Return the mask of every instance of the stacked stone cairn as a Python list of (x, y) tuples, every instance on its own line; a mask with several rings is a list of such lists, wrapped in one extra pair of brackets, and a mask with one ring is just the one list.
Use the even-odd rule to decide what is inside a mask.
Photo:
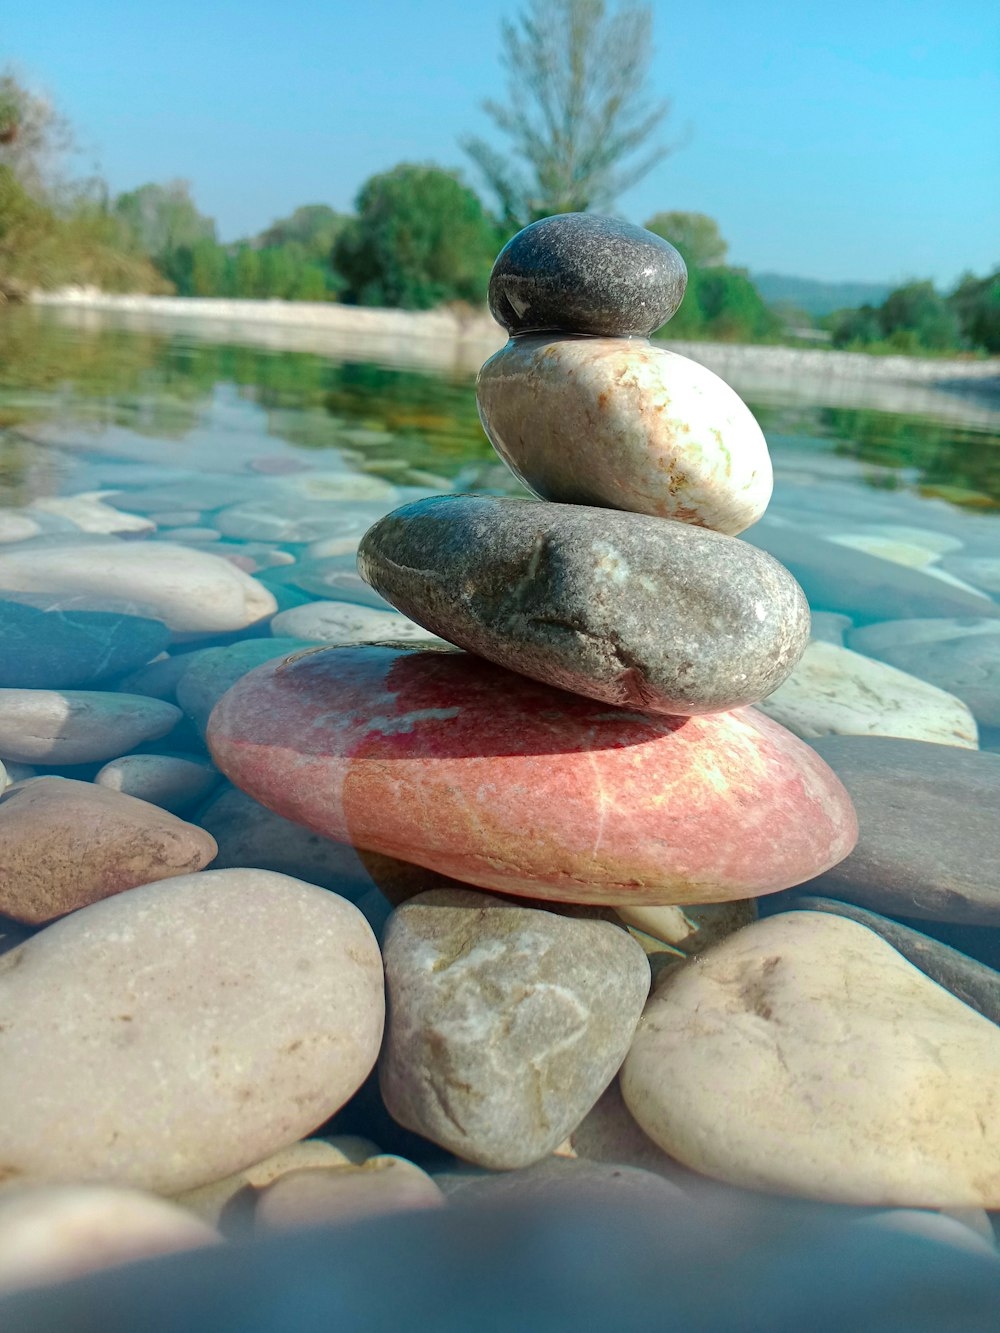
[[(692, 974), (674, 966), (683, 954), (718, 955), (720, 977), (689, 1005), (750, 1008), (758, 1025), (797, 990), (787, 940), (809, 924), (807, 975), (832, 930), (862, 928), (813, 911), (756, 922), (755, 899), (815, 878), (850, 854), (858, 831), (848, 792), (816, 751), (753, 707), (787, 678), (809, 641), (810, 611), (799, 585), (778, 561), (737, 536), (764, 513), (773, 483), (766, 442), (750, 411), (727, 385), (704, 368), (648, 340), (676, 311), (687, 283), (683, 259), (664, 239), (612, 219), (570, 213), (528, 226), (500, 252), (490, 281), (490, 307), (511, 338), (480, 370), (477, 394), (482, 423), (499, 454), (537, 498), (457, 494), (417, 500), (378, 520), (359, 546), (359, 572), (390, 603), (445, 642), (332, 646), (264, 666), (236, 684), (214, 710), (208, 736), (216, 763), (254, 799), (315, 831), (373, 853), (373, 875), (396, 906), (384, 933), (389, 1018), (379, 1063), (380, 1090), (392, 1118), (480, 1168), (536, 1170), (559, 1147), (626, 1166), (678, 1160), (710, 1176), (824, 1197), (870, 1201), (872, 1164), (831, 1184), (810, 1135), (791, 1167), (779, 1116), (758, 1126), (763, 1145), (732, 1147), (727, 1106), (744, 1091), (709, 1085), (740, 1058), (723, 1050), (678, 1083), (670, 1072), (689, 1048), (683, 1025), (649, 1018)], [(637, 1152), (633, 1115), (653, 1142)], [(924, 1182), (895, 1201), (928, 1201)], [(659, 979), (644, 1020), (651, 966)]]

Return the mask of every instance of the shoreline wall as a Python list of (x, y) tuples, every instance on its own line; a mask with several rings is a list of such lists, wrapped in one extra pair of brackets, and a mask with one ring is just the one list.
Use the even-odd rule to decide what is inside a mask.
[[(446, 308), (425, 312), (376, 309), (335, 304), (106, 294), (86, 288), (33, 295), (34, 306), (51, 308), (63, 324), (84, 329), (113, 326), (185, 334), (209, 341), (247, 343), (267, 349), (302, 351), (350, 361), (372, 360), (386, 365), (470, 376), (505, 341), (505, 332), (484, 312), (459, 312)], [(790, 401), (832, 406), (869, 406), (878, 410), (925, 414), (995, 429), (1000, 418), (1000, 358), (975, 360), (880, 356), (823, 349), (663, 340), (663, 345), (708, 367), (745, 396), (757, 392)]]

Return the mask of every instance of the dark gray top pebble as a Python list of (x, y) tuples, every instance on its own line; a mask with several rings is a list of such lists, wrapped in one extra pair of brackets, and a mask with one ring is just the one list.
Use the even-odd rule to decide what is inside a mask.
[(647, 336), (668, 321), (681, 303), (688, 279), (684, 260), (674, 247), (654, 233), (612, 217), (583, 213), (559, 214), (528, 225), (508, 242), (496, 259), (489, 284), (489, 305), (494, 318), (512, 334), (547, 331), (613, 336)]
[(809, 610), (800, 587), (775, 560), (740, 540), (691, 525), (601, 508), (482, 496), (446, 496), (421, 500), (398, 509), (372, 526), (360, 545), (358, 564), (363, 577), (404, 613), (450, 642), (521, 674), (606, 703), (663, 713), (691, 715), (723, 710), (763, 699), (787, 677), (803, 651), (809, 635)]

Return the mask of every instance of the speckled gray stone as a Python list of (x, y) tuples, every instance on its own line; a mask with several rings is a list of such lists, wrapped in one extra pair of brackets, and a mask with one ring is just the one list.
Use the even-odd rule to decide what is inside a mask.
[(481, 892), (445, 889), (418, 895), (390, 917), (384, 948), (390, 1014), (378, 1073), (386, 1106), (395, 1120), (477, 1165), (504, 1170), (526, 1166), (548, 1155), (584, 1117), (612, 1079), (627, 1053), (648, 992), (649, 969), (642, 949), (625, 930), (605, 921), (578, 919), (513, 904)]
[(612, 336), (649, 334), (667, 322), (681, 303), (687, 284), (687, 268), (678, 250), (657, 235), (616, 218), (583, 213), (553, 215), (526, 227), (508, 242), (496, 259), (489, 284), (489, 305), (494, 318), (513, 334), (548, 330)]
[(778, 687), (796, 664), (809, 638), (809, 611), (800, 587), (780, 565), (751, 546), (715, 532), (637, 514), (508, 498), (458, 496), (424, 499), (393, 512), (370, 529), (359, 550), (359, 570), (374, 588), (412, 619), (459, 646), (537, 680), (611, 704), (664, 713), (689, 715), (725, 710), (762, 699)]
[(1000, 973), (939, 941), (883, 916), (848, 903), (807, 895), (790, 904), (797, 910), (825, 912), (846, 917), (874, 931), (917, 968), (972, 1008), (995, 1023), (1000, 1023)]
[(1000, 924), (1000, 819), (1000, 755), (922, 741), (879, 737), (827, 736), (810, 742), (847, 788), (858, 814), (860, 832), (855, 850), (835, 867), (807, 884), (811, 893), (849, 900), (879, 912), (916, 918), (983, 925)]

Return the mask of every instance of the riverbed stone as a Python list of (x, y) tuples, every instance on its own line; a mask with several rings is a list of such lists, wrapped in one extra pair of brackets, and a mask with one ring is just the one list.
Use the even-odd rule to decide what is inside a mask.
[(352, 1165), (366, 1160), (380, 1151), (375, 1144), (363, 1139), (343, 1136), (337, 1138), (309, 1138), (281, 1149), (260, 1162), (227, 1176), (176, 1196), (173, 1201), (214, 1227), (218, 1227), (227, 1237), (238, 1238), (249, 1235), (253, 1229), (253, 1215), (258, 1193), (287, 1173), (326, 1167)]
[(709, 713), (756, 702), (773, 692), (795, 666), (809, 639), (809, 609), (800, 588), (780, 565), (744, 543), (688, 525), (605, 509), (543, 503), (510, 497), (448, 496), (422, 500), (396, 510), (371, 528), (359, 548), (358, 569), (380, 594), (433, 633), (498, 664), (551, 685), (612, 704), (671, 714)]
[(133, 1185), (165, 1194), (177, 1194), (240, 1170), (297, 1141), (328, 1119), (356, 1090), (376, 1060), (383, 1024), (382, 966), (377, 944), (361, 913), (334, 893), (266, 871), (209, 871), (139, 888), (84, 908), (34, 936), (0, 963), (0, 1094), (6, 1110), (0, 1130), (0, 1158), (9, 1173), (33, 1181), (92, 1181)]
[(852, 642), (859, 650), (946, 690), (962, 700), (982, 725), (1000, 728), (1000, 620), (971, 619), (967, 620), (906, 620), (865, 627), (852, 635)]
[(0, 912), (23, 923), (40, 924), (99, 900), (142, 884), (191, 873), (205, 867), (214, 857), (217, 845), (208, 833), (143, 800), (93, 784), (55, 776), (45, 776), (9, 789), (0, 800)]
[(112, 612), (80, 610), (71, 599), (34, 597), (35, 606), (20, 600), (0, 600), (0, 688), (62, 689), (86, 686), (141, 666), (161, 652), (170, 641), (170, 630), (159, 620)]
[(1000, 825), (995, 814), (1000, 806), (1000, 755), (923, 742), (871, 737), (825, 737), (813, 742), (816, 750), (844, 782), (857, 810), (860, 830), (856, 849), (838, 865), (809, 883), (809, 892), (852, 901), (878, 912), (924, 919), (985, 925), (1000, 925)]
[(756, 901), (751, 899), (716, 904), (677, 906), (629, 906), (616, 909), (617, 916), (628, 926), (655, 940), (668, 944), (673, 949), (686, 956), (699, 954), (716, 942), (753, 921), (757, 915)]
[(276, 611), (274, 597), (255, 580), (216, 555), (167, 542), (128, 542), (98, 537), (87, 541), (73, 540), (50, 545), (20, 544), (12, 549), (0, 548), (0, 589), (68, 595), (132, 598), (178, 634), (191, 635), (220, 633), (242, 629)]
[(847, 616), (834, 612), (812, 611), (811, 616), (811, 637), (821, 641), (833, 643), (839, 646), (844, 646), (845, 635), (852, 625), (851, 619)]
[(215, 705), (235, 682), (260, 665), (275, 658), (282, 659), (316, 645), (310, 641), (284, 636), (240, 640), (235, 643), (201, 651), (178, 680), (175, 690), (178, 703), (202, 734)]
[(257, 1234), (306, 1226), (341, 1224), (401, 1211), (442, 1207), (446, 1201), (439, 1187), (424, 1170), (403, 1158), (385, 1154), (372, 1157), (359, 1164), (315, 1167), (284, 1173), (273, 1183), (260, 1191), (255, 1210), (255, 1229)]
[(953, 555), (945, 558), (942, 563), (946, 570), (965, 582), (970, 583), (985, 593), (1000, 594), (1000, 555)]
[(181, 720), (181, 710), (173, 705), (143, 696), (80, 690), (0, 689), (0, 756), (31, 764), (42, 762), (52, 766), (84, 764), (120, 755), (142, 742), (157, 739), (167, 734)]
[(527, 897), (597, 904), (715, 902), (773, 892), (814, 876), (846, 855), (856, 839), (854, 813), (845, 791), (813, 750), (752, 708), (685, 719), (615, 709), (532, 682), (468, 654), (444, 650), (373, 645), (322, 648), (267, 665), (237, 683), (215, 707), (207, 738), (217, 766), (256, 800), (326, 836), (401, 858), (469, 883)]
[(168, 1201), (140, 1191), (95, 1185), (72, 1184), (11, 1189), (0, 1196), (0, 1288), (7, 1290), (63, 1282), (86, 1273), (155, 1256), (218, 1243), (221, 1237), (208, 1225)]
[(220, 781), (221, 776), (210, 761), (187, 755), (146, 753), (125, 755), (104, 765), (94, 777), (95, 784), (118, 791), (176, 814), (190, 809), (209, 794)]
[(450, 1203), (468, 1206), (523, 1202), (536, 1209), (547, 1201), (573, 1203), (577, 1208), (602, 1207), (614, 1200), (671, 1209), (685, 1209), (691, 1206), (691, 1199), (679, 1186), (659, 1173), (633, 1165), (550, 1156), (523, 1168), (501, 1172), (462, 1167), (435, 1172), (433, 1178)]
[(862, 735), (899, 737), (974, 749), (978, 747), (978, 729), (972, 712), (960, 699), (930, 683), (887, 664), (831, 643), (812, 641), (786, 680), (759, 705), (762, 711), (804, 739), (833, 735)]
[(273, 635), (296, 638), (303, 642), (352, 643), (386, 640), (415, 642), (433, 640), (437, 637), (422, 626), (393, 610), (384, 611), (349, 603), (332, 601), (316, 601), (278, 613), (270, 623)]
[(83, 492), (69, 496), (36, 498), (31, 505), (31, 510), (55, 515), (69, 520), (74, 526), (82, 531), (106, 535), (125, 533), (148, 534), (154, 530), (155, 524), (147, 517), (126, 512), (104, 502), (115, 491), (106, 491)]
[(625, 1101), (640, 1125), (663, 1150), (694, 1169), (736, 1185), (845, 1203), (923, 1207), (996, 1207), (1000, 1199), (1000, 1029), (925, 976), (873, 931), (842, 917), (818, 912), (791, 912), (750, 925), (666, 978), (648, 1004), (620, 1078)]
[(1000, 617), (1000, 609), (988, 597), (945, 584), (924, 570), (910, 569), (868, 553), (839, 546), (804, 529), (765, 519), (746, 534), (744, 540), (766, 551), (787, 567), (803, 588), (812, 608), (850, 614), (856, 623), (897, 618), (963, 617), (967, 616)]
[(668, 321), (682, 302), (687, 283), (687, 268), (680, 254), (669, 242), (653, 233), (615, 217), (576, 212), (549, 216), (522, 229), (500, 251), (491, 274), (488, 297), (491, 314), (512, 334), (556, 330), (573, 333), (621, 336), (649, 335)]
[(213, 868), (262, 868), (295, 877), (339, 893), (353, 901), (377, 883), (391, 893), (409, 897), (432, 886), (433, 874), (423, 868), (373, 852), (361, 851), (348, 844), (329, 839), (264, 807), (240, 789), (225, 784), (197, 813), (194, 820), (214, 837), (219, 847)]
[(386, 1106), (397, 1121), (471, 1162), (502, 1171), (525, 1166), (549, 1154), (581, 1120), (607, 1086), (625, 1057), (649, 989), (649, 968), (642, 950), (624, 929), (607, 922), (566, 917), (463, 890), (435, 890), (412, 899), (390, 917), (384, 945), (389, 1014), (378, 1074)]
[(1000, 1024), (1000, 973), (984, 964), (933, 938), (889, 918), (850, 903), (805, 894), (796, 897), (790, 905), (796, 910), (827, 912), (847, 918), (874, 931), (916, 967), (963, 1002), (996, 1024)]
[(598, 506), (675, 519), (735, 536), (762, 518), (772, 492), (772, 469), (765, 439), (749, 408), (725, 382), (701, 365), (661, 346), (604, 337), (580, 338), (528, 335), (513, 340), (485, 363), (477, 379), (477, 399), (483, 427), (500, 456), (524, 484), (544, 500)]

